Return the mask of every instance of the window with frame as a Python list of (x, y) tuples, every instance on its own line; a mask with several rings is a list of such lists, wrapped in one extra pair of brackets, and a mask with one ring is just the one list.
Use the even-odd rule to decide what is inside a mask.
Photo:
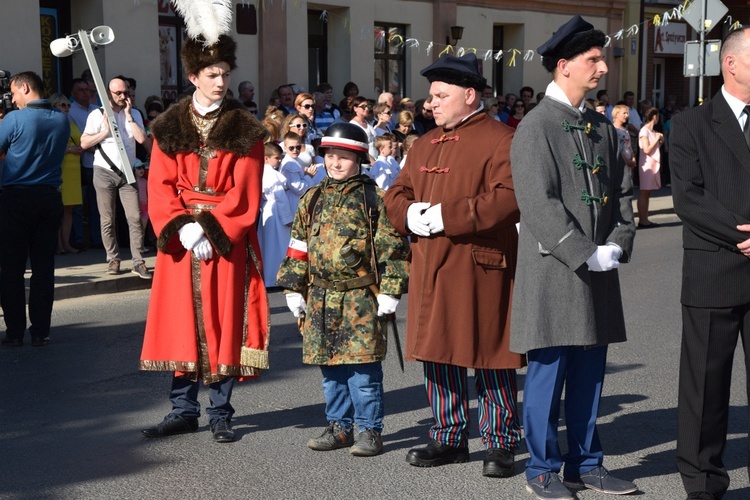
[(374, 27), (374, 88), (377, 93), (390, 92), (403, 97), (405, 92), (406, 66), (406, 59), (404, 42), (406, 38), (406, 27), (402, 25), (376, 23)]

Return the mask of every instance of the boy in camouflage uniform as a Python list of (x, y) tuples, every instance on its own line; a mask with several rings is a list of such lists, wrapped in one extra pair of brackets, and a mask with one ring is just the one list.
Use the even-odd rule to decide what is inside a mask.
[[(385, 215), (381, 191), (369, 177), (361, 172), (360, 162), (368, 157), (367, 137), (359, 127), (346, 123), (330, 125), (321, 141), (328, 176), (320, 185), (307, 191), (300, 201), (293, 224), (290, 245), (278, 273), (277, 285), (287, 289), (287, 303), (294, 316), (298, 318), (303, 339), (303, 363), (321, 365), (328, 425), (320, 436), (309, 440), (307, 446), (314, 450), (326, 451), (346, 447), (356, 456), (374, 456), (382, 450), (383, 409), (382, 362), (386, 354), (386, 326), (383, 316), (395, 312), (399, 296), (408, 288), (408, 241), (397, 233)], [(347, 245), (362, 259), (358, 271), (348, 266), (340, 252)]]

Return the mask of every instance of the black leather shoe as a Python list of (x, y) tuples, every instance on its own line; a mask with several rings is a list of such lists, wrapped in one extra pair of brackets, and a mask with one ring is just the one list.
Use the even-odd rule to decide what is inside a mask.
[(198, 428), (198, 419), (194, 417), (192, 418), (187, 418), (177, 415), (169, 414), (164, 420), (154, 427), (142, 430), (142, 434), (146, 437), (152, 438), (165, 437), (180, 434), (195, 432)]
[(211, 424), (213, 436), (214, 441), (218, 443), (229, 443), (235, 441), (235, 434), (230, 425), (228, 421), (222, 420), (217, 420)]
[(514, 455), (512, 451), (500, 448), (491, 448), (486, 450), (486, 456), (483, 462), (483, 475), (488, 477), (505, 478), (511, 477), (514, 473)]
[(430, 467), (454, 463), (466, 463), (469, 459), (468, 447), (454, 447), (437, 442), (433, 439), (426, 447), (420, 448), (414, 448), (409, 451), (406, 457), (406, 461), (412, 465), (422, 467)]
[(687, 500), (714, 500), (715, 496), (709, 492), (692, 492), (687, 496)]
[(17, 338), (9, 337), (6, 335), (0, 342), (1, 346), (11, 347), (23, 346), (23, 339), (21, 338)]
[(48, 345), (50, 341), (49, 337), (33, 337), (31, 341), (32, 346), (37, 347), (44, 346)]

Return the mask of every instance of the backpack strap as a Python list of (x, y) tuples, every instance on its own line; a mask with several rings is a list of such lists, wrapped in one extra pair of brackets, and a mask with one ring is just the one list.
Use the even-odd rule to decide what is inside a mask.
[(371, 253), (371, 267), (375, 275), (376, 285), (380, 283), (374, 239), (378, 221), (379, 213), (377, 202), (377, 193), (374, 184), (366, 183), (363, 185), (364, 189), (364, 195), (365, 209), (368, 221)]
[[(314, 214), (316, 209), (320, 210), (317, 203), (321, 193), (321, 190), (319, 186), (315, 186), (310, 188), (312, 191), (308, 204), (304, 222), (306, 230), (307, 242), (309, 243), (311, 235), (311, 228)], [(308, 284), (312, 284), (313, 278), (310, 272), (310, 265), (307, 266)]]
[[(118, 168), (106, 153), (102, 147), (101, 142), (96, 144), (95, 149), (100, 153), (102, 157), (109, 166), (111, 170), (127, 182), (126, 176), (122, 170)], [(107, 120), (103, 107), (97, 108), (102, 114), (104, 120)]]

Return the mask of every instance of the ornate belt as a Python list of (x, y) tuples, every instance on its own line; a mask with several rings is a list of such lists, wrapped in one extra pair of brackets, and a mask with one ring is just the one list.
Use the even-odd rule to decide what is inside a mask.
[(213, 210), (217, 206), (214, 204), (186, 204), (186, 208), (190, 209), (195, 214), (199, 213)]

